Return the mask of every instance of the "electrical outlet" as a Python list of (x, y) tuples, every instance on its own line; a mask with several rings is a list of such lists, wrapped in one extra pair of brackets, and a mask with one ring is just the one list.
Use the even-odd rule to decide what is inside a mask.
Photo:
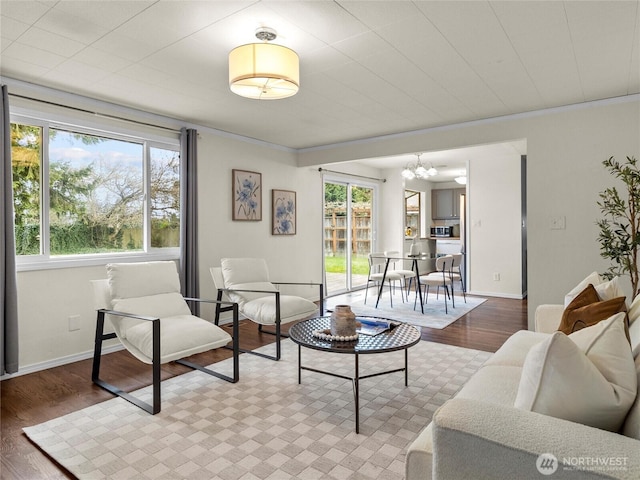
[(551, 217), (550, 222), (550, 229), (555, 230), (562, 230), (566, 228), (566, 221), (565, 216), (554, 216), (556, 217)]
[(500, 281), (500, 273), (496, 272), (494, 272), (493, 275), (493, 280), (496, 281)]
[(70, 332), (72, 331), (76, 331), (80, 329), (80, 315), (72, 315), (68, 317), (69, 326), (68, 324), (68, 327)]

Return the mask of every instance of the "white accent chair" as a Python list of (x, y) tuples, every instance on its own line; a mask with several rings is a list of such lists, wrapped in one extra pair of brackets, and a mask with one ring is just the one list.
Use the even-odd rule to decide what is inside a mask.
[[(393, 308), (392, 287), (392, 282), (399, 282), (401, 293), (403, 303), (405, 298), (402, 295), (402, 282), (404, 277), (400, 274), (392, 270), (387, 268), (387, 263), (388, 259), (384, 252), (378, 252), (374, 253), (369, 253), (368, 256), (369, 269), (365, 293), (364, 303), (366, 303), (370, 283), (373, 283), (377, 287), (383, 280), (389, 284), (390, 303)], [(385, 269), (387, 270), (385, 275)]]
[[(420, 277), (421, 286), (425, 286), (426, 290), (424, 298), (424, 303), (427, 303), (430, 285), (437, 287), (437, 296), (439, 293), (439, 288), (443, 287), (445, 290), (444, 296), (445, 314), (449, 313), (448, 312), (447, 298), (451, 298), (453, 308), (455, 308), (454, 287), (454, 283), (451, 274), (451, 270), (453, 263), (453, 255), (446, 255), (437, 258), (435, 264), (437, 271)], [(414, 309), (415, 307), (415, 300), (414, 302)]]
[[(241, 352), (254, 354), (277, 361), (281, 358), (281, 337), (288, 337), (281, 333), (281, 325), (294, 321), (304, 319), (318, 313), (318, 306), (313, 302), (299, 296), (281, 294), (277, 287), (284, 285), (319, 285), (320, 303), (320, 315), (324, 315), (323, 283), (295, 282), (270, 282), (267, 264), (264, 259), (256, 258), (222, 258), (220, 267), (211, 267), (210, 271), (217, 293), (217, 298), (220, 302), (226, 297), (232, 301), (237, 302), (240, 314), (258, 324), (259, 332), (276, 335), (276, 355), (274, 356), (240, 348)], [(215, 325), (219, 323), (221, 312), (225, 311), (224, 307), (216, 305)], [(264, 325), (275, 327), (275, 333), (263, 329)]]
[[(97, 318), (92, 374), (92, 382), (115, 395), (119, 396), (151, 414), (155, 414), (161, 411), (161, 364), (173, 361), (233, 383), (239, 380), (238, 315), (238, 305), (230, 302), (217, 302), (191, 298), (185, 300), (212, 303), (226, 306), (233, 311), (233, 337), (215, 324), (193, 315), (180, 291), (180, 283), (176, 264), (172, 261), (108, 264), (106, 268), (108, 279), (92, 280)], [(153, 400), (151, 405), (100, 379), (100, 371), (103, 341), (117, 337), (133, 356), (144, 363), (152, 365)], [(183, 359), (187, 356), (226, 346), (233, 341), (233, 373), (229, 376), (206, 368)], [(114, 332), (104, 333), (105, 318), (111, 322)]]

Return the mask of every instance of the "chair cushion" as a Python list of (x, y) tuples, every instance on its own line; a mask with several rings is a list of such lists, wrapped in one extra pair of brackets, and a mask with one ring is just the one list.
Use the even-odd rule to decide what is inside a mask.
[(228, 294), (230, 299), (234, 302), (238, 303), (240, 308), (244, 309), (246, 303), (264, 297), (269, 297), (275, 301), (275, 295), (268, 293), (261, 293), (264, 292), (275, 292), (277, 290), (273, 284), (269, 282), (249, 282), (251, 283), (236, 284), (232, 286), (228, 286), (226, 288), (242, 290), (258, 290), (263, 292), (237, 292), (229, 291)]
[[(161, 363), (164, 363), (223, 346), (230, 342), (232, 338), (228, 333), (217, 326), (203, 319), (190, 315), (178, 315), (161, 319), (160, 335), (161, 339)], [(151, 363), (153, 348), (152, 321), (140, 321), (135, 325), (129, 328), (127, 332), (127, 341), (150, 360), (146, 363)]]
[(221, 261), (222, 274), (226, 288), (233, 288), (234, 285), (258, 282), (270, 282), (269, 277), (268, 268), (265, 260), (257, 258), (223, 258)]
[(526, 359), (526, 356), (532, 347), (548, 338), (548, 334), (526, 330), (520, 330), (509, 337), (499, 349), (486, 361), (484, 365), (507, 366), (513, 366), (522, 367)]
[(434, 272), (420, 277), (420, 282), (423, 284), (428, 284), (432, 286), (437, 285), (441, 285), (448, 284), (452, 283), (452, 279), (447, 271), (443, 276), (442, 272)]
[(143, 297), (163, 293), (180, 292), (180, 282), (175, 261), (159, 261), (157, 262), (129, 263), (117, 263), (107, 264), (106, 269), (112, 298), (122, 298)]
[[(280, 305), (281, 323), (285, 323), (305, 318), (316, 313), (318, 309), (316, 305), (311, 301), (301, 297), (286, 295), (280, 295)], [(266, 325), (274, 325), (276, 320), (275, 307), (275, 295), (269, 295), (269, 296), (256, 299), (245, 303), (242, 309), (244, 315), (258, 323)]]
[(624, 313), (619, 313), (607, 320), (581, 330), (569, 336), (561, 332), (556, 332), (540, 343), (532, 347), (525, 360), (514, 406), (520, 408), (611, 431), (618, 431), (635, 399), (637, 391), (637, 376), (632, 356), (624, 331)]
[[(176, 292), (133, 298), (117, 299), (113, 299), (112, 304), (112, 309), (117, 311), (158, 318), (162, 318), (179, 315), (191, 315), (191, 312), (182, 295)], [(131, 318), (112, 316), (110, 317), (114, 327), (118, 324), (118, 333), (121, 338), (128, 338), (128, 330), (132, 327), (141, 323), (148, 323), (148, 322)]]

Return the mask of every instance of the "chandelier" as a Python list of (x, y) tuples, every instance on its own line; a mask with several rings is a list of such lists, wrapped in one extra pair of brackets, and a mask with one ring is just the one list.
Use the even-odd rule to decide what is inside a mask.
[(235, 48), (229, 54), (229, 83), (231, 91), (236, 94), (247, 98), (268, 100), (285, 98), (297, 94), (299, 87), (299, 59), (297, 53), (284, 46), (268, 43), (277, 37), (276, 31), (268, 28), (259, 28), (254, 35), (263, 42), (243, 45)]
[(425, 179), (429, 177), (437, 175), (437, 169), (435, 169), (431, 163), (429, 170), (424, 166), (420, 158), (421, 154), (417, 154), (417, 159), (416, 163), (410, 163), (406, 166), (402, 172), (402, 176), (406, 179), (412, 179), (416, 178)]

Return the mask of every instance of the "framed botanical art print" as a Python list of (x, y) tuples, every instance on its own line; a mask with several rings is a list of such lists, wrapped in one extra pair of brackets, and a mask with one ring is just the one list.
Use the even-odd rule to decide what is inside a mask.
[(272, 189), (272, 235), (296, 235), (296, 191)]
[(262, 189), (261, 174), (256, 172), (232, 169), (232, 185), (233, 197), (232, 206), (233, 210), (232, 215), (232, 220), (247, 221), (262, 221)]

